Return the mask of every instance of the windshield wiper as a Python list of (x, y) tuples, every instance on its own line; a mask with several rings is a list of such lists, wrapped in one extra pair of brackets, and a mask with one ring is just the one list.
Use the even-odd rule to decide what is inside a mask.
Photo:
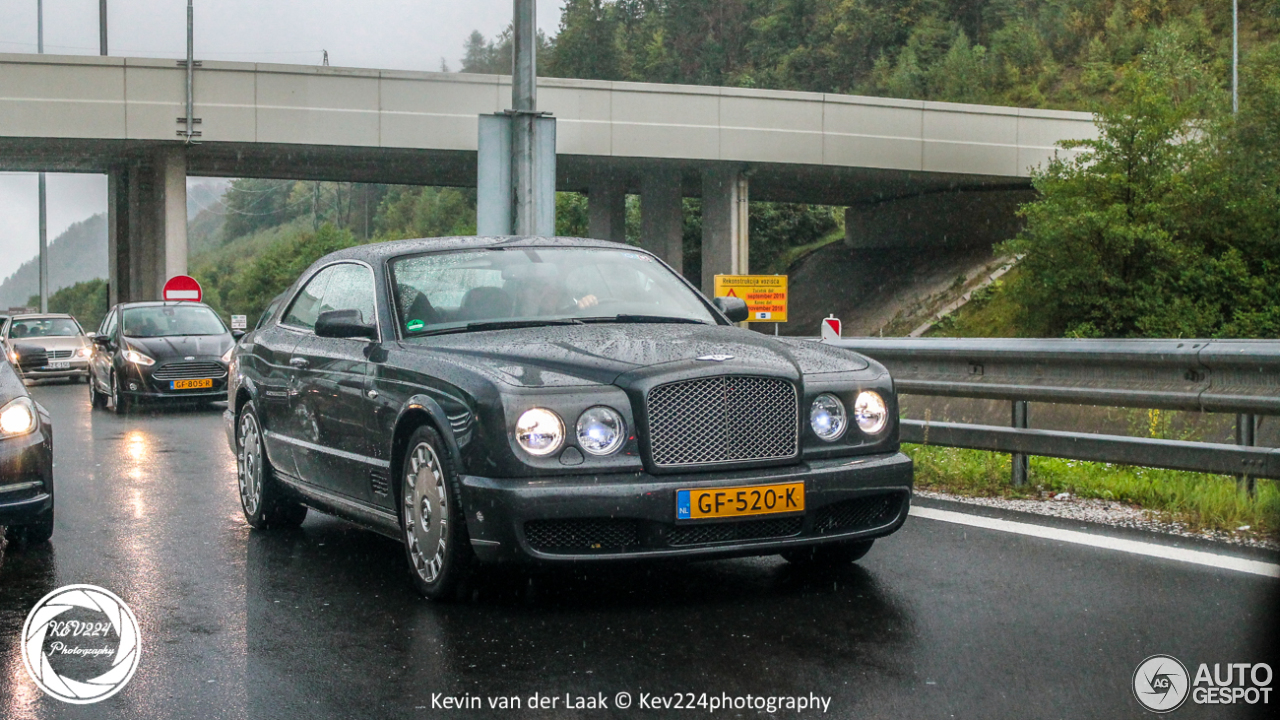
[(708, 324), (704, 321), (692, 318), (635, 314), (620, 314), (612, 317), (594, 317), (582, 318), (580, 322), (587, 323), (672, 323), (695, 324)]
[(409, 337), (421, 337), (465, 332), (551, 326), (580, 325), (582, 321), (575, 319), (547, 319), (531, 320), (518, 320), (475, 322), (462, 326), (435, 329), (411, 334)]

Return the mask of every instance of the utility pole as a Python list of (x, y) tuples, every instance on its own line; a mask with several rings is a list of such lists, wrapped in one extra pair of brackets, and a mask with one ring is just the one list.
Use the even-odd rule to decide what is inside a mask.
[(514, 0), (513, 37), (512, 119), (512, 169), (514, 192), (514, 215), (513, 230), (516, 235), (536, 235), (534, 204), (535, 200), (535, 124), (538, 118), (536, 87), (536, 0)]
[(108, 56), (107, 8), (107, 0), (99, 0), (100, 56)]
[[(40, 312), (48, 312), (49, 281), (48, 276), (46, 175), (41, 171), (38, 175), (38, 206), (39, 222), (38, 261)], [(43, 0), (37, 0), (37, 14), (38, 54), (44, 54), (43, 35)]]
[(1233, 115), (1238, 113), (1238, 4), (1238, 0), (1233, 0), (1233, 32), (1232, 55), (1232, 99)]

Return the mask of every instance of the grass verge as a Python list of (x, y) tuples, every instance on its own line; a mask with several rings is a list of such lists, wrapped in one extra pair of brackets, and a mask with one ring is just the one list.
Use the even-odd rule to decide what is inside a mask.
[(1151, 510), (1196, 529), (1207, 529), (1231, 532), (1248, 525), (1248, 534), (1280, 539), (1280, 489), (1273, 480), (1256, 480), (1256, 494), (1252, 499), (1238, 489), (1234, 477), (1042, 457), (1031, 457), (1029, 483), (1021, 489), (1010, 486), (1010, 456), (1006, 454), (954, 448), (903, 444), (904, 451), (915, 460), (915, 475), (917, 488), (967, 496), (992, 497), (1035, 498), (1046, 492), (1068, 492), (1077, 497), (1113, 500)]

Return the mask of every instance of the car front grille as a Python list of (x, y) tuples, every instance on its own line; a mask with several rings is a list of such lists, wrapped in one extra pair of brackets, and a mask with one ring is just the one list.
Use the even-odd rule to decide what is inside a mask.
[(671, 467), (796, 457), (798, 445), (798, 401), (795, 386), (784, 379), (749, 376), (718, 376), (670, 383), (653, 388), (647, 396), (648, 433), (653, 463), (658, 466)]
[(160, 366), (151, 374), (154, 379), (164, 381), (190, 379), (220, 379), (227, 374), (226, 368), (219, 363), (214, 362), (187, 361), (170, 363)]
[(639, 520), (624, 518), (580, 518), (576, 519), (560, 519), (536, 520), (525, 523), (524, 530), (529, 545), (536, 550), (549, 553), (601, 553), (618, 552), (634, 549), (639, 545)]
[(71, 358), (75, 354), (75, 350), (49, 350), (45, 352), (49, 360), (61, 359), (66, 359)]
[(818, 534), (830, 534), (854, 532), (873, 529), (887, 524), (899, 515), (905, 495), (899, 493), (886, 493), (837, 502), (820, 509), (815, 517), (814, 532)]
[(673, 546), (682, 546), (735, 541), (744, 541), (788, 537), (798, 535), (801, 531), (803, 524), (803, 517), (792, 517), (693, 525), (682, 525), (671, 528), (666, 535), (668, 543)]

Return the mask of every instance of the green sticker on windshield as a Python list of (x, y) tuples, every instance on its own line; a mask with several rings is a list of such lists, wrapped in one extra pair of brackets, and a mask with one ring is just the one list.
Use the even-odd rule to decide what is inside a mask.
[(406, 322), (406, 328), (411, 332), (420, 330), (426, 325), (423, 321), (418, 319), (414, 319)]

